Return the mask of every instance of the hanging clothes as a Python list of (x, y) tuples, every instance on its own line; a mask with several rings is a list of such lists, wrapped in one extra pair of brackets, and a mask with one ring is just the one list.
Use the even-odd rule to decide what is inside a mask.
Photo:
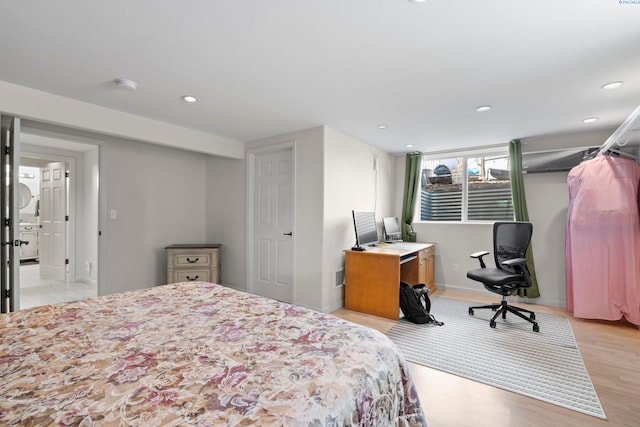
[(594, 158), (583, 162), (571, 170), (568, 175), (569, 199), (566, 232), (566, 291), (567, 309), (577, 317), (593, 319), (618, 320), (624, 317), (635, 325), (640, 325), (640, 219), (639, 214), (640, 196), (639, 192), (640, 166), (630, 159), (600, 154)]

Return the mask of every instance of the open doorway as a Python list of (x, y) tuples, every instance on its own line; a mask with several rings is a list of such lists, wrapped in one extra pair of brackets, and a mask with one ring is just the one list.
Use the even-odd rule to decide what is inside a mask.
[(20, 309), (42, 305), (83, 299), (98, 296), (97, 272), (98, 268), (97, 242), (98, 206), (98, 146), (86, 144), (63, 144), (52, 139), (25, 135), (19, 170), (21, 195), (20, 208), (20, 240), (30, 242), (21, 246), (20, 257)]

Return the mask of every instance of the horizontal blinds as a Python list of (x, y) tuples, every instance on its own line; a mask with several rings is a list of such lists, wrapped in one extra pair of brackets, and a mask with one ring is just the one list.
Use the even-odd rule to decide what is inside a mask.
[[(468, 190), (468, 211), (467, 216), (468, 220), (513, 220), (513, 208), (510, 183), (470, 183)], [(440, 221), (460, 221), (462, 217), (462, 190), (460, 184), (449, 184), (439, 185), (426, 185), (421, 190), (421, 220)]]

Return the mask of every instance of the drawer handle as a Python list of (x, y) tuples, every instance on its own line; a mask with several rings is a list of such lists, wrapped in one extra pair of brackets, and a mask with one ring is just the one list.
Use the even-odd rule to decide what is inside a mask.
[(197, 263), (199, 259), (200, 258), (196, 258), (193, 260), (187, 257), (186, 260), (189, 263)]
[(199, 277), (199, 275), (197, 275), (193, 278), (189, 277), (191, 276), (186, 276), (186, 279), (190, 281), (194, 281), (198, 279)]

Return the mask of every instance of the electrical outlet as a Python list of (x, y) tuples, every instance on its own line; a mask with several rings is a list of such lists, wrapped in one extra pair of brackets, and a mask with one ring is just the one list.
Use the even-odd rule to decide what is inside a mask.
[(459, 268), (458, 264), (454, 264), (456, 263), (452, 264), (452, 272), (454, 273), (458, 273), (459, 269)]

